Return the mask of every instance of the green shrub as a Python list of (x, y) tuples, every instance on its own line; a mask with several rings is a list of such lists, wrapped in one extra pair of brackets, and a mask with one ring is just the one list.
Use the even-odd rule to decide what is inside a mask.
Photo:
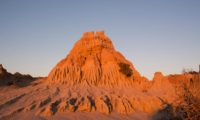
[(120, 70), (119, 71), (128, 77), (132, 76), (133, 74), (133, 73), (132, 69), (131, 69), (129, 64), (123, 63), (119, 63)]

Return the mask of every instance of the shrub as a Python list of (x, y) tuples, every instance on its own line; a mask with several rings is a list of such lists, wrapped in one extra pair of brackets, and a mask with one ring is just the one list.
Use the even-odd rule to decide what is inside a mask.
[(193, 81), (192, 83), (188, 85), (182, 82), (175, 86), (176, 90), (177, 99), (172, 103), (170, 104), (166, 101), (162, 100), (164, 99), (159, 98), (165, 107), (152, 116), (151, 120), (200, 120), (200, 88), (200, 75), (198, 74), (194, 74), (193, 77)]
[(190, 74), (198, 74), (198, 72), (197, 72), (192, 69), (187, 69), (183, 68), (182, 73), (185, 74), (189, 73)]
[(129, 64), (123, 63), (119, 63), (120, 70), (119, 71), (128, 77), (132, 76), (133, 74), (133, 73), (132, 69), (131, 69)]

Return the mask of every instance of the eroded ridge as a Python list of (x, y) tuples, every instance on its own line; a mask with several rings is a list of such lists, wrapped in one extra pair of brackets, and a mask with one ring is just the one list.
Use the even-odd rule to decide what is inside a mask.
[(115, 50), (111, 40), (105, 35), (103, 31), (99, 31), (101, 32), (88, 32), (84, 33), (82, 37), (76, 43), (68, 55), (56, 65), (50, 73), (48, 77), (48, 82), (52, 84), (57, 83), (65, 84), (70, 86), (78, 84), (83, 85), (107, 86), (109, 87), (116, 86), (132, 86), (134, 80), (136, 80), (140, 78), (140, 76), (133, 66), (129, 61), (125, 59), (125, 57)]

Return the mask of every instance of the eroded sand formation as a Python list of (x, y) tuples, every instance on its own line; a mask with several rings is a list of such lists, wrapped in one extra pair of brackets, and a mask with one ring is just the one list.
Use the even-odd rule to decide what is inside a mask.
[[(111, 40), (105, 35), (103, 31), (100, 32), (88, 32), (84, 33), (80, 40), (76, 42), (76, 43), (73, 48), (67, 56), (66, 58), (59, 62), (56, 66), (51, 72), (48, 77), (48, 81), (53, 84), (56, 83), (65, 84), (70, 86), (77, 85), (81, 85), (92, 86), (90, 85), (99, 86), (113, 87), (116, 86), (122, 86), (124, 87), (133, 85), (133, 81), (139, 79), (140, 77), (139, 73), (136, 71), (132, 64), (123, 57), (120, 53), (115, 50)], [(130, 66), (130, 75), (126, 74), (123, 74), (120, 70), (123, 65), (128, 67), (129, 68)], [(120, 64), (122, 65), (121, 67)]]
[[(194, 80), (200, 80), (194, 77), (194, 75), (190, 74), (173, 75), (165, 76), (160, 72), (155, 73), (155, 75), (152, 81), (150, 81), (140, 75), (134, 67), (123, 55), (116, 51), (110, 39), (105, 35), (103, 31), (98, 32), (88, 32), (84, 33), (80, 40), (78, 40), (69, 54), (52, 69), (47, 78), (42, 78), (33, 82), (27, 87), (14, 90), (10, 88), (1, 88), (0, 101), (0, 119), (12, 119), (13, 117), (21, 119), (30, 119), (30, 115), (34, 119), (57, 119), (64, 114), (64, 118), (75, 119), (69, 117), (68, 114), (77, 113), (78, 117), (76, 116), (77, 119), (87, 119), (87, 117), (83, 118), (78, 115), (84, 113), (92, 119), (139, 119), (143, 120), (148, 119), (153, 115), (167, 106), (167, 103), (172, 104), (181, 96), (177, 96), (177, 89), (180, 90), (180, 81), (190, 87), (193, 85)], [(98, 114), (103, 114), (111, 116), (116, 113), (115, 118), (109, 117), (103, 117)], [(136, 115), (142, 113), (142, 117), (136, 118), (130, 115)], [(92, 116), (97, 114), (102, 117), (98, 118)], [(24, 115), (25, 112), (28, 116)], [(198, 73), (196, 77), (199, 77)]]

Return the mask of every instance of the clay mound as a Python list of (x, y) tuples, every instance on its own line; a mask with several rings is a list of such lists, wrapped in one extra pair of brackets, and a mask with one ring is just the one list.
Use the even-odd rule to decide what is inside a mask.
[(88, 32), (84, 33), (80, 40), (77, 41), (73, 48), (70, 52), (68, 56), (59, 62), (53, 69), (48, 76), (48, 80), (50, 84), (58, 83), (65, 84), (71, 86), (79, 84), (82, 85), (109, 86), (107, 87), (118, 86), (132, 86), (134, 81), (137, 81), (140, 77), (139, 73), (138, 73), (130, 62), (123, 57), (120, 53), (115, 50), (111, 40), (105, 35), (103, 31), (99, 32)]
[[(156, 72), (152, 81), (149, 81), (146, 77), (141, 77), (139, 73), (135, 70), (134, 66), (119, 53), (115, 49), (110, 39), (102, 32), (86, 32), (74, 46), (67, 57), (60, 61), (49, 74), (47, 78), (43, 78), (32, 82), (27, 86), (23, 88), (7, 87), (0, 87), (0, 119), (6, 120), (15, 119), (61, 119), (59, 115), (67, 117), (66, 119), (103, 119), (101, 113), (109, 119), (126, 119), (127, 116), (137, 115), (141, 113), (147, 117), (138, 118), (138, 120), (143, 120), (148, 119), (152, 116), (152, 120), (168, 119), (168, 117), (173, 118), (177, 117), (181, 111), (181, 116), (187, 114), (192, 118), (193, 113), (198, 114), (199, 107), (199, 98), (200, 74), (185, 74), (164, 76), (161, 72)], [(6, 81), (20, 81), (33, 78), (27, 75), (23, 75), (19, 73), (13, 74), (8, 73), (0, 64), (0, 83), (4, 83)], [(113, 117), (112, 114), (119, 114), (120, 117)], [(69, 117), (74, 114), (78, 117)], [(80, 114), (85, 114), (86, 116), (80, 116)], [(133, 119), (133, 117), (129, 117), (127, 119)], [(96, 112), (100, 115), (95, 116)], [(192, 107), (193, 111), (190, 112)], [(176, 101), (181, 101), (177, 103)]]
[(147, 94), (147, 92), (142, 92), (135, 88), (140, 83), (142, 87), (143, 80), (147, 84), (143, 86), (148, 86), (146, 79), (141, 77), (132, 64), (127, 60), (120, 53), (116, 51), (110, 39), (102, 32), (86, 32), (74, 46), (67, 57), (60, 61), (53, 69), (45, 80), (36, 81), (32, 83), (27, 87), (23, 89), (19, 89), (14, 92), (9, 91), (11, 95), (8, 98), (4, 99), (4, 94), (0, 95), (0, 114), (2, 119), (6, 119), (17, 114), (25, 112), (30, 112), (37, 116), (41, 116), (45, 117), (49, 116), (53, 116), (60, 113), (79, 112), (97, 112), (107, 114), (115, 113), (122, 114), (132, 114), (140, 112), (152, 113), (159, 107), (161, 103), (157, 96)]

